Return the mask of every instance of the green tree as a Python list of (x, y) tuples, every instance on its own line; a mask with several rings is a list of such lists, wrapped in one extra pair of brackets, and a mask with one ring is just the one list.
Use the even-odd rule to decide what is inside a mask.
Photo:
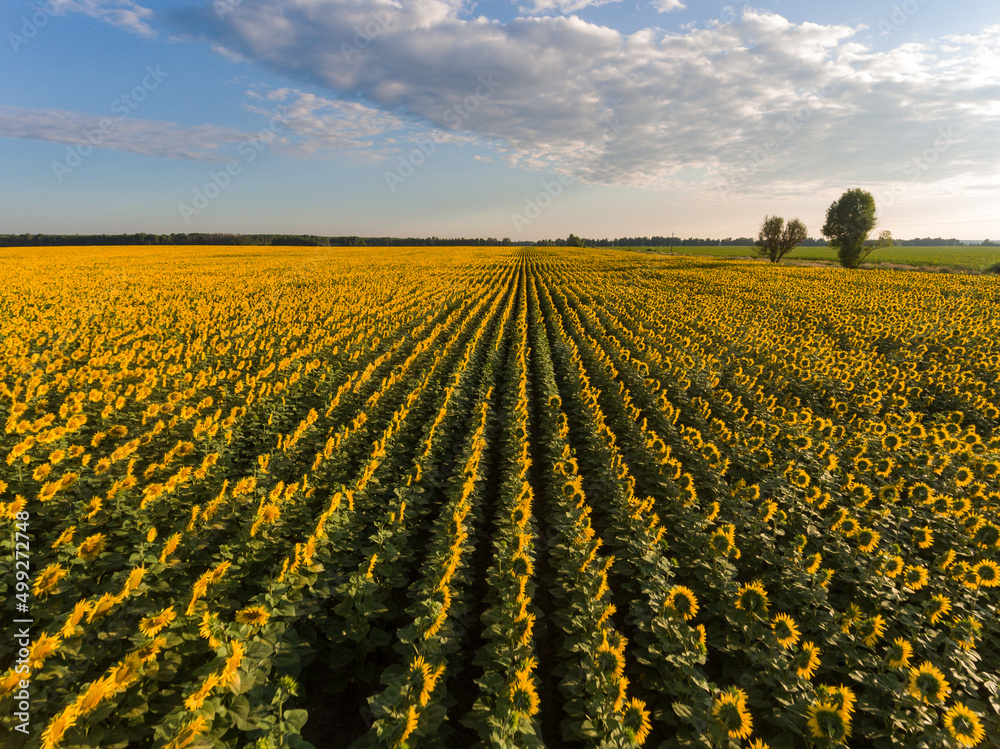
[(566, 246), (571, 247), (580, 247), (585, 246), (584, 241), (579, 237), (571, 233), (566, 241)]
[(777, 263), (794, 248), (808, 237), (805, 225), (798, 219), (794, 219), (785, 224), (783, 218), (778, 216), (766, 216), (760, 227), (759, 234), (754, 246), (755, 252), (760, 256), (768, 259), (773, 263)]
[(869, 234), (877, 224), (875, 200), (869, 192), (856, 188), (847, 191), (829, 207), (822, 233), (829, 241), (830, 246), (836, 248), (841, 265), (846, 268), (857, 268), (876, 249), (893, 246), (890, 232), (882, 231), (877, 239), (869, 239)]

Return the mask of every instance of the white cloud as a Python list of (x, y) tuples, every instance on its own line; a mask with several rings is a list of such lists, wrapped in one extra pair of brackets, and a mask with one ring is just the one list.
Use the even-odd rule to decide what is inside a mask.
[(79, 13), (109, 23), (132, 33), (148, 37), (155, 36), (155, 31), (147, 24), (153, 17), (153, 11), (130, 0), (49, 0), (48, 6), (54, 14), (61, 15), (65, 13)]
[(394, 114), (361, 103), (326, 98), (287, 87), (263, 92), (247, 91), (248, 110), (268, 118), (279, 116), (285, 141), (275, 148), (289, 154), (308, 157), (318, 155), (347, 152), (363, 158), (377, 160), (412, 148), (412, 143), (419, 140), (466, 142), (476, 139), (470, 136), (445, 132), (417, 124)]
[(665, 13), (686, 8), (685, 4), (680, 0), (653, 0), (652, 5), (658, 12)]
[[(188, 31), (274, 72), (330, 90), (336, 98), (365, 101), (367, 107), (434, 131), (489, 141), (508, 162), (563, 173), (593, 184), (647, 186), (680, 184), (760, 195), (811, 187), (888, 182), (905, 178), (907, 160), (933, 146), (939, 129), (951, 127), (959, 134), (948, 155), (915, 178), (923, 184), (959, 178), (983, 184), (1000, 169), (1000, 154), (995, 147), (995, 113), (1000, 102), (1000, 26), (976, 34), (910, 44), (875, 52), (854, 39), (861, 27), (791, 22), (778, 14), (747, 10), (736, 20), (677, 33), (648, 29), (629, 35), (570, 16), (521, 17), (507, 23), (465, 16), (461, 0), (244, 0), (222, 19), (209, 10), (184, 16)], [(331, 122), (360, 117), (362, 122), (378, 123), (376, 116), (325, 105), (328, 122), (302, 126), (320, 141), (365, 143), (364, 133), (326, 136)], [(550, 0), (534, 7), (560, 10), (572, 1)]]
[[(531, 4), (520, 6), (520, 11), (527, 15), (537, 15), (558, 14), (563, 15), (577, 12), (589, 7), (594, 7), (622, 1), (620, 0), (531, 0)], [(657, 0), (657, 3), (676, 3), (680, 0)]]
[(0, 106), (0, 137), (17, 138), (79, 146), (104, 148), (137, 154), (202, 161), (226, 160), (225, 149), (253, 136), (234, 130), (210, 125), (184, 127), (175, 123), (143, 119), (100, 116), (61, 110), (24, 108), (13, 106)]

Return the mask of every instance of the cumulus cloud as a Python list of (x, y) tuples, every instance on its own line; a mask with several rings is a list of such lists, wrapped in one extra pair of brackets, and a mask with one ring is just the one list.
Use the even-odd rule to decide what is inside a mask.
[(409, 120), (381, 109), (356, 102), (326, 98), (288, 87), (263, 91), (247, 91), (247, 109), (270, 120), (278, 118), (282, 126), (283, 141), (276, 146), (276, 150), (302, 157), (336, 153), (352, 153), (361, 158), (378, 160), (411, 148), (414, 140), (429, 140), (435, 142), (468, 142), (476, 140), (475, 136), (444, 132), (437, 129), (416, 124)]
[(148, 22), (154, 17), (153, 11), (130, 0), (49, 0), (48, 6), (54, 14), (59, 15), (66, 13), (79, 13), (105, 22), (135, 34), (150, 37), (155, 36), (155, 32)]
[(13, 106), (0, 106), (0, 137), (17, 138), (79, 146), (98, 147), (138, 154), (202, 161), (214, 161), (225, 160), (225, 148), (253, 137), (235, 130), (211, 125), (184, 127), (174, 123), (161, 121), (101, 116), (69, 111), (48, 109), (32, 109)]
[[(528, 15), (561, 14), (566, 14), (578, 12), (586, 8), (620, 2), (622, 0), (532, 0), (531, 5), (520, 5), (521, 12)], [(656, 0), (656, 2), (670, 4), (679, 2), (679, 0)]]
[[(859, 27), (792, 22), (776, 14), (745, 9), (739, 17), (674, 34), (651, 28), (629, 35), (564, 14), (521, 17), (506, 23), (471, 15), (462, 0), (244, 0), (222, 16), (207, 8), (174, 16), (191, 35), (279, 74), (326, 88), (334, 98), (353, 100), (435, 132), (487, 140), (510, 163), (560, 172), (594, 184), (641, 186), (691, 184), (758, 194), (811, 186), (884, 181), (987, 180), (1000, 164), (995, 145), (995, 114), (1000, 104), (999, 28), (875, 52), (857, 41)], [(954, 137), (930, 168), (913, 173), (911, 160), (931, 148), (948, 127)], [(534, 9), (566, 10), (575, 0), (535, 0)], [(336, 117), (357, 116), (344, 109)]]
[(683, 9), (686, 7), (682, 0), (653, 0), (652, 4), (655, 9), (662, 13)]

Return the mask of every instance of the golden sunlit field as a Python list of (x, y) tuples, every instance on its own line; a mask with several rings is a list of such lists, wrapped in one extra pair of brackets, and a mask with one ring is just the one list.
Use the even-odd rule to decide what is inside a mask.
[(5, 637), (0, 643), (0, 743), (5, 747), (662, 747), (988, 747), (1000, 727), (1000, 277), (774, 266), (737, 258), (695, 258), (577, 249), (152, 247), (0, 249), (0, 589)]

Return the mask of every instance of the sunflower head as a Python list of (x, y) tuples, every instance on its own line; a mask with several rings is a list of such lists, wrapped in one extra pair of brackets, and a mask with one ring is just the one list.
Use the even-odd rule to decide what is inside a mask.
[(814, 643), (807, 641), (802, 644), (800, 649), (793, 658), (792, 665), (799, 677), (807, 680), (812, 678), (820, 664), (821, 651)]
[(913, 652), (913, 647), (905, 638), (898, 637), (888, 646), (885, 657), (887, 665), (892, 668), (904, 668), (908, 666)]
[(266, 624), (270, 617), (270, 613), (265, 610), (262, 606), (252, 606), (239, 610), (236, 614), (235, 618), (238, 623), (250, 625), (252, 627), (257, 628)]
[(752, 718), (746, 707), (747, 695), (742, 689), (731, 687), (719, 693), (714, 702), (712, 712), (718, 726), (729, 739), (739, 739), (748, 738), (752, 732)]
[(758, 580), (741, 586), (737, 593), (736, 602), (737, 608), (749, 614), (759, 616), (763, 615), (768, 610), (769, 604), (768, 595), (761, 581)]
[(646, 708), (645, 702), (633, 697), (624, 708), (622, 715), (622, 726), (633, 735), (635, 745), (642, 746), (651, 731), (650, 713)]
[(1000, 583), (1000, 566), (992, 560), (983, 560), (973, 567), (977, 575), (980, 584), (985, 587), (997, 587)]
[(799, 639), (800, 633), (793, 618), (786, 614), (782, 613), (776, 615), (773, 619), (771, 625), (777, 642), (784, 648), (791, 648)]
[(880, 540), (880, 535), (878, 532), (868, 528), (862, 528), (857, 535), (858, 549), (865, 553), (869, 553), (877, 547)]
[(697, 614), (699, 607), (695, 594), (688, 587), (679, 585), (673, 587), (666, 596), (664, 603), (664, 607), (681, 617), (686, 621), (691, 619)]
[(889, 577), (894, 578), (901, 574), (904, 568), (905, 563), (902, 557), (895, 555), (886, 560), (884, 570)]
[(920, 666), (911, 668), (908, 690), (913, 697), (927, 704), (937, 704), (943, 702), (950, 692), (950, 685), (942, 672), (929, 662), (925, 661)]
[(957, 703), (945, 714), (944, 723), (947, 731), (959, 746), (969, 748), (977, 746), (985, 737), (985, 731), (977, 714), (961, 703)]
[(850, 737), (851, 731), (850, 720), (833, 702), (819, 701), (810, 706), (808, 710), (808, 726), (814, 738), (831, 740), (835, 742), (844, 742)]
[(917, 528), (914, 533), (913, 542), (918, 548), (923, 549), (929, 548), (933, 543), (933, 531), (928, 527)]
[(910, 565), (905, 568), (903, 575), (903, 581), (905, 585), (915, 591), (919, 590), (925, 586), (929, 578), (928, 572), (924, 567), (917, 565)]
[(937, 624), (939, 620), (951, 610), (951, 604), (950, 600), (947, 596), (938, 594), (931, 597), (926, 606), (925, 611), (932, 625)]

